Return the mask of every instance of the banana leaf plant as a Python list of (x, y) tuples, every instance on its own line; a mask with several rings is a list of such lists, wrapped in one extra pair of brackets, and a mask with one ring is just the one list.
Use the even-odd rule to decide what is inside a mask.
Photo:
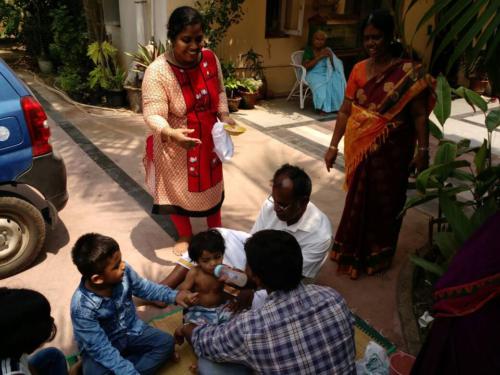
[[(492, 89), (493, 95), (500, 96), (500, 70), (497, 63), (500, 52), (500, 14), (499, 9), (500, 5), (498, 0), (434, 0), (433, 4), (424, 14), (417, 24), (414, 35), (419, 30), (426, 26), (427, 22), (433, 19), (437, 19), (436, 26), (428, 36), (428, 44), (435, 42), (438, 35), (445, 33), (444, 37), (435, 48), (435, 52), (432, 57), (431, 67), (440, 56), (446, 55), (447, 61), (445, 72), (448, 73), (454, 64), (465, 55), (473, 66), (484, 54), (484, 64)], [(409, 41), (404, 39), (404, 27), (408, 13), (420, 1), (416, 0), (407, 1), (403, 0), (394, 0), (393, 11), (396, 16), (396, 25), (403, 42), (406, 46), (412, 46), (413, 38)], [(453, 52), (449, 55), (447, 49), (453, 45)]]
[[(415, 255), (410, 258), (414, 263), (428, 271), (437, 275), (442, 275), (458, 249), (485, 220), (500, 208), (500, 165), (493, 164), (491, 151), (492, 145), (492, 134), (500, 125), (500, 107), (489, 111), (487, 102), (475, 92), (463, 87), (452, 89), (444, 76), (440, 75), (437, 80), (436, 93), (437, 101), (434, 112), (439, 124), (429, 121), (430, 133), (440, 141), (431, 166), (419, 174), (416, 179), (417, 195), (407, 200), (402, 213), (412, 207), (437, 199), (439, 206), (437, 222), (445, 225), (438, 225), (438, 233), (433, 236), (434, 245), (440, 252), (434, 262)], [(452, 93), (465, 99), (474, 110), (479, 109), (484, 116), (486, 137), (480, 147), (471, 147), (470, 139), (463, 139), (457, 142), (444, 137), (444, 126), (451, 113), (451, 97)], [(465, 157), (468, 153), (472, 155), (472, 162)]]

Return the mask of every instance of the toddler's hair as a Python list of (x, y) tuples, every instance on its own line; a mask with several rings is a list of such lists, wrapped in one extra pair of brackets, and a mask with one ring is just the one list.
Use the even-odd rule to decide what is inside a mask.
[(214, 229), (210, 229), (208, 230), (194, 235), (189, 245), (188, 250), (189, 257), (196, 263), (201, 256), (203, 251), (205, 250), (211, 253), (220, 253), (224, 254), (225, 248), (225, 241), (220, 232)]
[(115, 252), (120, 250), (117, 242), (113, 238), (95, 233), (89, 233), (80, 237), (76, 242), (72, 250), (72, 260), (84, 278), (89, 278), (93, 275), (103, 273), (109, 259)]
[(14, 289), (2, 287), (0, 291), (0, 358), (18, 358), (24, 353), (30, 354), (44, 343), (52, 340), (56, 333), (56, 327), (51, 316), (51, 308), (49, 302), (41, 293), (28, 289)]

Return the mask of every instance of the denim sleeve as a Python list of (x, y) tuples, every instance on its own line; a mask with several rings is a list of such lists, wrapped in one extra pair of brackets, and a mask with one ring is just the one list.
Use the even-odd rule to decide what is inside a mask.
[(168, 304), (174, 304), (178, 291), (172, 289), (164, 285), (159, 284), (145, 279), (141, 277), (127, 264), (126, 266), (127, 268), (126, 272), (130, 283), (132, 294), (146, 300), (151, 301), (160, 301), (164, 302)]
[(79, 349), (86, 352), (93, 360), (112, 371), (116, 374), (133, 375), (139, 374), (131, 362), (123, 358), (118, 350), (112, 345), (104, 331), (100, 326), (97, 320), (89, 313), (82, 312), (82, 314), (72, 314), (72, 320), (75, 338), (79, 345)]

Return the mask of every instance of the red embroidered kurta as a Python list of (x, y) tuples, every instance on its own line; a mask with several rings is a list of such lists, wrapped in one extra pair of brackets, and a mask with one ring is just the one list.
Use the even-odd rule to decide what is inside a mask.
[(172, 128), (187, 128), (195, 130), (189, 136), (201, 139), (202, 144), (187, 151), (173, 142), (161, 143), (161, 128), (148, 124), (152, 133), (147, 142), (147, 152), (144, 159), (146, 170), (146, 182), (154, 198), (153, 213), (173, 213), (191, 216), (207, 216), (220, 208), (223, 198), (222, 164), (213, 150), (212, 128), (217, 119), (216, 112), (227, 112), (227, 101), (224, 90), (220, 65), (215, 55), (209, 50), (203, 50), (201, 62), (196, 66), (188, 69), (179, 67), (169, 63), (165, 56), (161, 56), (148, 67), (143, 82), (143, 107), (144, 117), (154, 114), (164, 117)]

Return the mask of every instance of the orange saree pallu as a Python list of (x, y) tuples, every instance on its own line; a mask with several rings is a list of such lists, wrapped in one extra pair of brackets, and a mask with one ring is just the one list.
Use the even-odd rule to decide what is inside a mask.
[[(407, 109), (410, 102), (419, 95), (428, 92), (433, 83), (432, 78), (424, 74), (421, 67), (410, 61), (401, 61), (392, 65), (384, 72), (368, 81), (356, 91), (346, 129), (344, 140), (346, 178), (344, 187), (348, 191), (343, 213), (335, 239), (331, 258), (338, 262), (340, 272), (350, 274), (351, 278), (356, 278), (361, 270), (371, 274), (390, 266), (395, 251), (401, 223), (398, 216), (405, 202), (409, 169), (414, 154), (416, 138), (415, 128)], [(433, 101), (429, 100), (429, 112)]]

